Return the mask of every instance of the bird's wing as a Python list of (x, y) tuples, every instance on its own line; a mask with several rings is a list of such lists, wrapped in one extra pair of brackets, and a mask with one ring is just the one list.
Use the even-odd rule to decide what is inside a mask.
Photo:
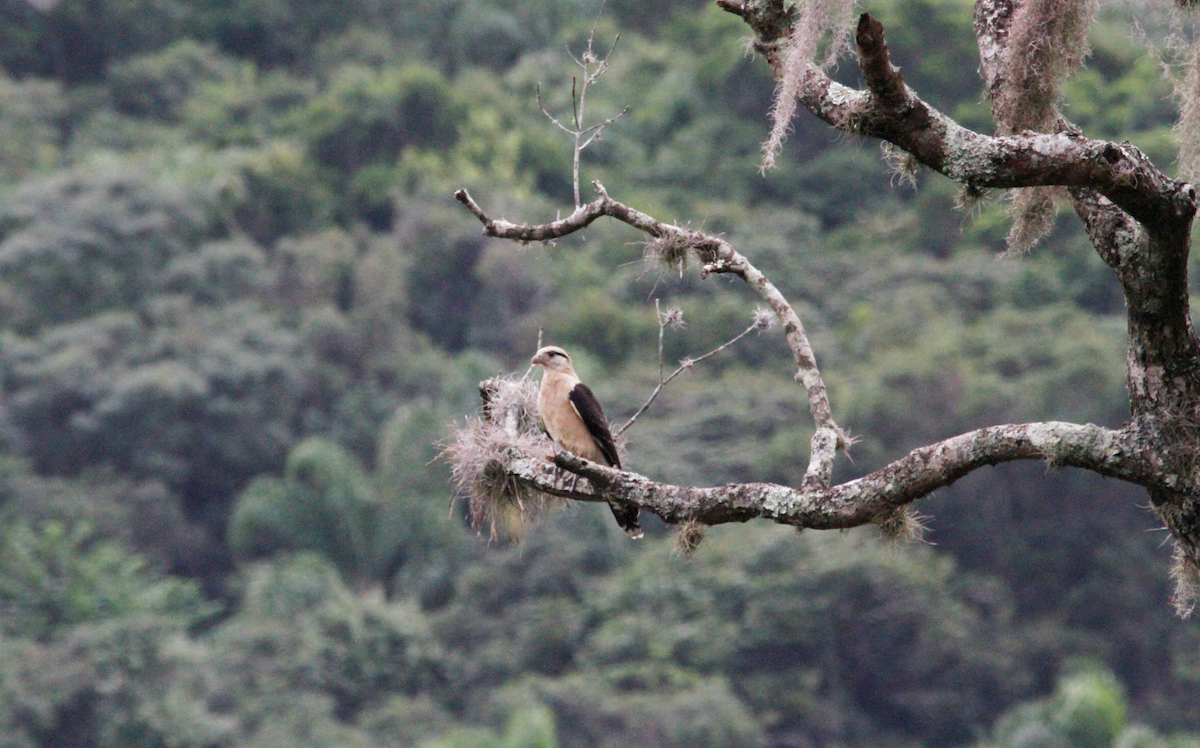
[(584, 383), (579, 383), (569, 392), (569, 399), (599, 449), (612, 467), (621, 468), (616, 445), (600, 405), (598, 401), (590, 389)]

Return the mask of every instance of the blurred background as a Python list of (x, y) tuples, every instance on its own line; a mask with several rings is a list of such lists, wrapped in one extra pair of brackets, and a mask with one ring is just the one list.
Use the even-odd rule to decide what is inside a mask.
[[(773, 85), (765, 64), (745, 54), (745, 25), (700, 0), (582, 0), (0, 0), (0, 746), (7, 748), (815, 748), (819, 747), (1182, 748), (1200, 746), (1200, 626), (1170, 609), (1169, 548), (1141, 489), (1039, 464), (987, 468), (921, 502), (929, 544), (891, 548), (872, 530), (800, 534), (764, 523), (713, 528), (689, 561), (674, 550), (673, 531), (650, 519), (645, 541), (628, 542), (603, 506), (570, 505), (526, 527), (519, 543), (476, 531), (452, 496), (440, 447), (478, 406), (477, 381), (501, 373), (523, 374), (539, 337), (568, 349), (614, 421), (631, 416), (658, 382), (656, 301), (683, 309), (686, 329), (666, 331), (666, 364), (710, 350), (751, 324), (756, 300), (735, 280), (668, 271), (643, 259), (643, 236), (611, 221), (548, 247), (489, 241), (451, 193), (466, 186), (490, 214), (531, 223), (571, 210), (571, 142), (537, 110), (536, 84), (549, 111), (570, 119), (571, 77), (591, 31), (612, 66), (586, 100), (595, 122), (630, 108), (583, 156), (584, 198), (598, 178), (615, 198), (661, 218), (724, 235), (785, 290), (810, 331), (839, 423), (861, 438), (836, 478), (852, 478), (924, 444), (990, 423), (1053, 418), (1117, 426), (1125, 420), (1123, 302), (1117, 285), (1068, 212), (1033, 254), (999, 260), (1008, 224), (997, 196), (964, 213), (948, 180), (921, 173), (912, 187), (891, 176), (876, 143), (843, 136), (802, 115), (775, 172), (757, 170)], [(778, 332), (749, 337), (675, 381), (629, 433), (627, 467), (658, 479), (696, 485), (758, 480), (798, 483), (805, 469), (811, 420)], [(1088, 66), (1069, 83), (1064, 112), (1091, 136), (1132, 141), (1168, 170), (1174, 163), (1172, 88), (1153, 52), (1169, 20), (1138, 2), (1102, 2)], [(965, 124), (989, 132), (968, 0), (871, 0), (909, 85)], [(837, 76), (856, 84), (851, 62)]]

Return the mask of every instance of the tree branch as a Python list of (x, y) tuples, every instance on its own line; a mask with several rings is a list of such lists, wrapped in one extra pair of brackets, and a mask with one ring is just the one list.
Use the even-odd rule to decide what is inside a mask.
[(816, 427), (810, 446), (810, 462), (804, 480), (805, 488), (827, 487), (831, 480), (833, 463), (837, 450), (848, 446), (849, 440), (834, 420), (826, 391), (812, 348), (799, 317), (781, 292), (747, 259), (722, 238), (663, 222), (612, 199), (600, 182), (592, 182), (600, 196), (592, 202), (578, 207), (571, 215), (548, 224), (522, 225), (490, 218), (464, 189), (454, 194), (483, 224), (485, 235), (525, 242), (558, 239), (585, 228), (600, 216), (608, 216), (627, 224), (657, 239), (669, 238), (690, 248), (703, 263), (702, 278), (712, 273), (730, 273), (742, 277), (766, 303), (781, 323), (796, 366), (795, 378), (804, 386)]
[[(861, 15), (856, 36), (860, 66), (869, 89), (860, 91), (838, 84), (814, 66), (808, 67), (801, 85), (800, 100), (813, 114), (841, 129), (891, 142), (916, 157), (922, 164), (974, 189), (1027, 187), (1053, 185), (1094, 188), (1151, 230), (1175, 234), (1186, 233), (1196, 209), (1195, 191), (1190, 186), (1165, 176), (1132, 144), (1087, 139), (1075, 133), (1049, 134), (1028, 132), (1008, 137), (991, 137), (967, 129), (916, 96), (890, 62), (882, 25), (867, 14)], [(759, 48), (772, 49), (784, 40), (791, 26), (781, 27), (782, 0), (767, 0), (760, 5), (781, 7), (777, 12), (765, 14), (769, 21), (756, 25), (758, 15), (746, 8), (739, 14), (760, 32)]]
[[(1135, 156), (1145, 167), (1131, 171), (1133, 182), (1121, 188), (1124, 194), (1149, 188), (1146, 195), (1123, 202), (1096, 185), (1071, 186), (1068, 194), (1098, 254), (1114, 271), (1123, 287), (1129, 319), (1129, 350), (1128, 383), (1134, 413), (1145, 413), (1164, 408), (1177, 408), (1179, 401), (1200, 395), (1200, 349), (1190, 322), (1187, 282), (1187, 260), (1190, 248), (1190, 230), (1196, 204), (1193, 186), (1164, 178), (1139, 151)], [(975, 27), (981, 54), (981, 68), (994, 111), (1005, 88), (1011, 86), (1004, 61), (1009, 40), (1009, 28), (1015, 11), (1013, 0), (976, 0)], [(1062, 133), (1077, 134), (1080, 129), (1059, 114), (1053, 128)], [(1148, 209), (1142, 213), (1130, 207), (1138, 201)], [(1116, 164), (1113, 151), (1104, 158)], [(1178, 392), (1190, 389), (1190, 395)]]
[[(1139, 449), (1131, 432), (1060, 422), (994, 425), (913, 450), (908, 455), (861, 478), (832, 487), (802, 490), (773, 484), (752, 483), (703, 488), (678, 486), (656, 482), (638, 474), (609, 468), (568, 453), (557, 453), (553, 465), (539, 459), (519, 459), (505, 466), (513, 478), (538, 491), (583, 501), (626, 501), (654, 513), (670, 524), (693, 520), (712, 525), (762, 518), (798, 527), (818, 529), (850, 528), (870, 523), (878, 517), (924, 497), (980, 467), (1018, 460), (1041, 459), (1053, 467), (1078, 467), (1152, 488), (1182, 489), (1183, 476), (1165, 474), (1154, 457)], [(557, 469), (569, 471), (586, 479), (564, 488)]]
[[(810, 65), (800, 87), (800, 101), (815, 115), (844, 130), (882, 139), (908, 152), (921, 163), (975, 190), (1059, 185), (1072, 188), (1076, 210), (1081, 214), (1100, 253), (1121, 279), (1130, 313), (1131, 361), (1130, 380), (1136, 409), (1146, 410), (1138, 401), (1138, 393), (1166, 393), (1179, 387), (1136, 381), (1143, 375), (1186, 382), (1193, 395), (1200, 396), (1200, 347), (1188, 318), (1186, 268), (1191, 226), (1197, 206), (1194, 186), (1165, 176), (1133, 144), (1087, 139), (1060, 116), (1056, 133), (1025, 132), (1005, 137), (986, 136), (963, 127), (928, 104), (907, 87), (889, 59), (882, 26), (867, 14), (860, 16), (856, 41), (867, 90), (856, 90), (838, 84)], [(990, 93), (996, 94), (1007, 86), (1003, 61), (1014, 4), (1009, 0), (977, 0), (975, 26), (980, 44), (983, 74)], [(780, 74), (779, 45), (787, 40), (792, 21), (780, 0), (754, 0), (728, 6), (758, 32), (757, 46)]]
[(860, 51), (860, 64), (867, 86), (882, 107), (894, 110), (903, 106), (908, 99), (909, 92), (898, 69), (891, 64), (882, 24), (865, 13), (861, 15), (856, 33), (856, 42)]

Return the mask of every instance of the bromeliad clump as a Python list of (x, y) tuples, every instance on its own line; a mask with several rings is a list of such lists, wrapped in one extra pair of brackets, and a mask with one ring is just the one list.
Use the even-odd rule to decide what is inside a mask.
[(459, 495), (467, 499), (473, 527), (480, 528), (486, 525), (493, 540), (502, 534), (511, 538), (519, 538), (533, 517), (563, 500), (522, 484), (505, 470), (504, 465), (515, 456), (534, 455), (548, 452), (550, 445), (538, 426), (536, 411), (537, 384), (530, 380), (495, 377), (480, 384), (483, 407), (461, 427), (456, 427), (451, 441), (444, 447), (443, 454), (452, 465), (452, 481)]

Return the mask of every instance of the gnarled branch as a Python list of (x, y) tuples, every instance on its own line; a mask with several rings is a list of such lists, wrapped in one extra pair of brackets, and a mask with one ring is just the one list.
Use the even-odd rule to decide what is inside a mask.
[[(566, 453), (556, 454), (553, 465), (541, 459), (524, 459), (507, 464), (508, 473), (534, 490), (578, 500), (591, 501), (622, 500), (657, 514), (670, 524), (693, 520), (712, 525), (762, 518), (803, 528), (822, 529), (849, 528), (864, 525), (889, 512), (924, 497), (980, 467), (1018, 460), (1044, 460), (1048, 465), (1077, 467), (1146, 486), (1181, 489), (1177, 478), (1164, 475), (1154, 456), (1139, 449), (1133, 433), (1064, 422), (993, 425), (910, 451), (908, 455), (859, 479), (822, 489), (795, 488), (766, 483), (750, 483), (701, 488), (660, 483), (632, 472), (616, 470)], [(564, 485), (557, 467), (587, 479)]]

